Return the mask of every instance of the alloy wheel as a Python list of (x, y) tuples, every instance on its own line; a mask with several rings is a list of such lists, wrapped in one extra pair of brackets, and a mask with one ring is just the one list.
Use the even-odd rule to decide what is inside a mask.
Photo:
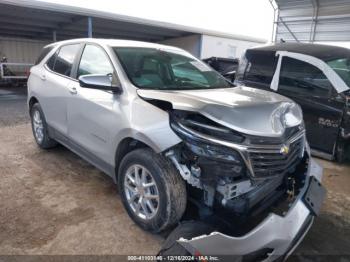
[(142, 165), (135, 164), (130, 166), (127, 170), (124, 180), (124, 191), (126, 196), (127, 202), (131, 209), (136, 215), (142, 219), (147, 220), (152, 219), (157, 213), (159, 206), (159, 192), (157, 186), (153, 177), (149, 171)]
[(40, 112), (37, 110), (35, 110), (33, 114), (32, 120), (34, 132), (35, 137), (40, 144), (43, 141), (44, 137), (44, 130), (43, 121)]

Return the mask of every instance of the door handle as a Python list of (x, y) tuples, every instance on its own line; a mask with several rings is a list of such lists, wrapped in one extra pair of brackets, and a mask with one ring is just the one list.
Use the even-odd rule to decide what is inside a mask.
[(76, 87), (70, 87), (69, 90), (70, 93), (73, 94), (77, 94), (77, 91)]
[(40, 74), (40, 79), (44, 81), (46, 80), (46, 76), (47, 75), (43, 74), (41, 76)]

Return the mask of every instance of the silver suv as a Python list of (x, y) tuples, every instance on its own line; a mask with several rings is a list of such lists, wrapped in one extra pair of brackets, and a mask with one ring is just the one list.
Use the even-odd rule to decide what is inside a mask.
[(323, 169), (311, 159), (306, 140), (301, 108), (289, 99), (280, 95), (244, 86), (235, 87), (216, 72), (196, 58), (179, 48), (150, 43), (116, 40), (88, 39), (78, 39), (56, 43), (46, 46), (31, 72), (28, 82), (28, 102), (34, 137), (40, 147), (46, 149), (62, 144), (106, 173), (117, 183), (123, 203), (130, 217), (143, 229), (153, 232), (159, 232), (171, 228), (184, 218), (209, 223), (213, 229), (196, 237), (181, 238), (178, 243), (192, 254), (238, 255), (265, 254), (267, 259), (290, 253), (301, 240), (310, 226), (321, 205), (324, 190), (320, 184)]

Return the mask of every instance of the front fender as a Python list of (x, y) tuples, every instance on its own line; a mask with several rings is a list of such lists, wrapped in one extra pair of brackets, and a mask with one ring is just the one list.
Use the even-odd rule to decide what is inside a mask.
[(119, 131), (115, 138), (115, 144), (117, 145), (124, 139), (129, 137), (140, 141), (147, 145), (157, 153), (159, 153), (181, 142), (182, 141), (173, 131), (170, 126), (169, 119), (169, 113), (137, 97), (131, 104), (132, 106), (128, 114), (128, 119), (129, 125)]
[(127, 128), (122, 130), (119, 135), (116, 139), (116, 144), (119, 145), (121, 141), (125, 139), (130, 138), (137, 140), (145, 144), (157, 153), (159, 153), (181, 142), (182, 140), (176, 136), (174, 132), (169, 127), (170, 131), (166, 129), (158, 129), (160, 130), (151, 129), (155, 132), (147, 132), (147, 130), (139, 130), (131, 128)]

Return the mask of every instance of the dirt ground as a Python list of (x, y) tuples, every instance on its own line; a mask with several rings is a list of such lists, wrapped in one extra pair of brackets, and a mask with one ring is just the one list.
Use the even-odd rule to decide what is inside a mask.
[(0, 151), (0, 254), (155, 254), (161, 243), (161, 238), (144, 232), (131, 221), (124, 210), (112, 180), (66, 149), (61, 147), (48, 151), (41, 150), (35, 145), (29, 124), (1, 128)]
[[(138, 228), (127, 215), (122, 206), (121, 201), (112, 180), (83, 160), (63, 147), (59, 147), (48, 151), (41, 150), (36, 145), (32, 136), (25, 109), (23, 97), (11, 98), (3, 99), (0, 93), (0, 255), (18, 254), (75, 254), (96, 255), (109, 254), (156, 254), (163, 240), (161, 236), (149, 234)], [(323, 182), (329, 192), (321, 214), (305, 239), (296, 251), (291, 260), (309, 261), (309, 255), (350, 255), (350, 164), (340, 165), (317, 159), (324, 167), (325, 172)], [(4, 111), (5, 103), (16, 108), (16, 118), (13, 111)]]

